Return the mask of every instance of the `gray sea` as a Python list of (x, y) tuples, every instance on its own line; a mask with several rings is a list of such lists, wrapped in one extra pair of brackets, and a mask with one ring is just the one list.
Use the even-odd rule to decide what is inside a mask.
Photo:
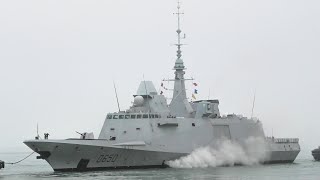
[[(33, 179), (57, 179), (55, 178), (64, 179), (171, 179), (199, 179), (234, 180), (257, 180), (255, 179), (264, 180), (289, 180), (294, 179), (309, 180), (315, 180), (320, 179), (320, 163), (313, 160), (311, 156), (307, 158), (299, 158), (292, 164), (259, 165), (251, 166), (218, 167), (199, 168), (185, 169), (175, 168), (135, 170), (125, 170), (101, 171), (78, 173), (66, 173), (54, 172), (51, 168), (45, 161), (36, 159), (36, 155), (35, 154), (18, 164), (12, 165), (8, 165), (3, 169), (0, 170), (0, 179), (26, 179), (24, 180)], [(8, 162), (14, 162), (23, 158), (29, 154), (29, 153), (0, 153), (0, 160)]]

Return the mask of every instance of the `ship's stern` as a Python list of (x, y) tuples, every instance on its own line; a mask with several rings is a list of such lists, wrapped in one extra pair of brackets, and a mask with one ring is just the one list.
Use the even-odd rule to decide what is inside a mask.
[(268, 159), (264, 162), (267, 163), (290, 163), (294, 162), (300, 151), (299, 139), (297, 138), (276, 138), (270, 137), (272, 138), (267, 138), (267, 140), (269, 147), (270, 151), (270, 155)]

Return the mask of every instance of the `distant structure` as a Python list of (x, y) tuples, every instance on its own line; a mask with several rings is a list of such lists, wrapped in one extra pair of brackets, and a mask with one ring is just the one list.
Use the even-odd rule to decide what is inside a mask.
[(320, 161), (320, 145), (319, 147), (313, 150), (312, 151), (312, 155), (316, 161)]
[(4, 168), (5, 166), (5, 162), (0, 160), (0, 169)]

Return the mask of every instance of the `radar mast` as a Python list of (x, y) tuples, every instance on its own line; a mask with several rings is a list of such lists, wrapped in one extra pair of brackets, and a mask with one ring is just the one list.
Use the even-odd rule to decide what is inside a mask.
[(174, 13), (177, 17), (177, 24), (178, 24), (176, 32), (177, 34), (177, 44), (175, 44), (177, 47), (177, 59), (176, 59), (174, 68), (175, 72), (174, 86), (173, 93), (172, 101), (170, 103), (169, 107), (172, 114), (173, 115), (183, 117), (188, 117), (193, 111), (191, 106), (187, 99), (185, 85), (185, 81), (184, 77), (185, 71), (184, 72), (185, 67), (182, 58), (181, 59), (182, 53), (181, 48), (184, 44), (181, 43), (181, 40), (185, 38), (185, 34), (183, 38), (181, 36), (182, 31), (181, 28), (181, 17), (184, 13), (180, 11), (181, 7), (181, 3), (180, 0), (178, 0), (177, 11), (178, 12)]
[(180, 10), (181, 6), (181, 2), (178, 0), (177, 12), (173, 14), (176, 14), (177, 16), (178, 29), (176, 30), (178, 37), (178, 41), (176, 45), (178, 49), (177, 52), (177, 59), (180, 59), (182, 55), (181, 46), (184, 44), (181, 44), (181, 31), (182, 33), (180, 26), (180, 15), (182, 15), (185, 13), (181, 13)]

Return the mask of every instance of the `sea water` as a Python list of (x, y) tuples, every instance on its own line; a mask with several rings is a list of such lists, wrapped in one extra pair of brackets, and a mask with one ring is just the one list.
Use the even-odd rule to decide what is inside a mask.
[[(320, 163), (313, 160), (311, 155), (306, 158), (298, 158), (293, 164), (284, 164), (262, 165), (257, 164), (245, 166), (214, 167), (182, 168), (169, 168), (129, 170), (96, 171), (90, 172), (54, 172), (45, 160), (36, 160), (36, 154), (34, 154), (19, 164), (12, 165), (6, 164), (5, 168), (0, 170), (0, 180), (5, 179), (57, 179), (55, 178), (64, 179), (171, 179), (206, 179), (229, 180), (278, 180), (289, 180), (294, 179), (309, 180), (315, 180), (320, 179)], [(13, 162), (25, 158), (29, 153), (0, 153), (0, 159), (6, 162)]]

